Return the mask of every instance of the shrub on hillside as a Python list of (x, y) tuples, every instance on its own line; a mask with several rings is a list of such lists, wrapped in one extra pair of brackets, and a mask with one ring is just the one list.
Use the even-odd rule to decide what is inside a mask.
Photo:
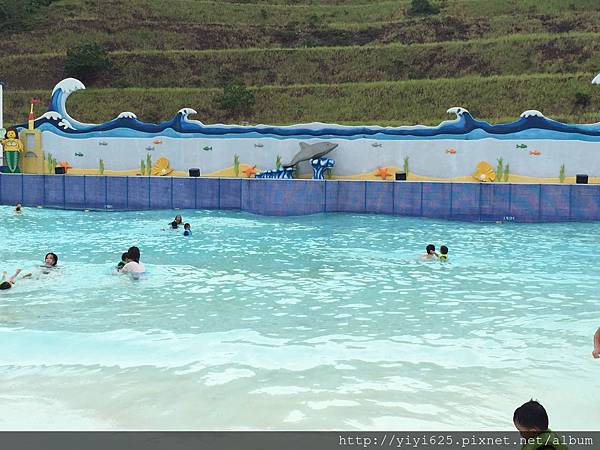
[(35, 23), (36, 15), (40, 12), (40, 8), (48, 6), (55, 0), (31, 0), (27, 1), (21, 0), (0, 0), (0, 28), (3, 31), (8, 31), (29, 30)]
[(30, 6), (33, 8), (37, 8), (41, 7), (48, 6), (56, 0), (30, 0)]
[(228, 117), (234, 118), (238, 118), (244, 115), (252, 112), (255, 104), (255, 94), (247, 88), (242, 82), (231, 82), (224, 86), (222, 94), (215, 99), (218, 108), (225, 111)]
[(584, 108), (588, 107), (591, 101), (591, 96), (588, 94), (580, 92), (576, 92), (575, 95), (575, 101), (574, 103), (576, 107)]
[(112, 62), (105, 47), (96, 43), (87, 43), (70, 48), (67, 52), (65, 64), (65, 72), (67, 76), (74, 77), (83, 81), (91, 81), (98, 77), (103, 72), (112, 67)]
[(439, 13), (439, 8), (431, 4), (429, 0), (412, 0), (410, 8), (408, 10), (408, 15), (428, 15), (435, 14)]

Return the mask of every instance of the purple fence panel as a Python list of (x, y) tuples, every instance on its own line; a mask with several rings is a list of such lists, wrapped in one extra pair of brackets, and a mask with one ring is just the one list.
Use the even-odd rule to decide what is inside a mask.
[(173, 209), (172, 188), (172, 177), (150, 177), (150, 209)]
[(85, 181), (84, 176), (69, 176), (64, 176), (64, 204), (66, 208), (81, 209), (85, 209)]
[(219, 209), (219, 178), (196, 178), (196, 208), (201, 209)]
[(595, 220), (600, 219), (600, 214), (599, 195), (600, 186), (596, 185), (591, 185), (577, 184), (571, 186), (571, 219), (576, 220)]
[[(129, 209), (128, 196), (128, 192), (130, 188), (128, 179), (130, 177), (106, 177), (105, 196), (105, 207), (109, 209), (116, 209), (118, 210)], [(138, 178), (139, 180), (143, 180), (147, 183), (146, 178)]]
[(394, 184), (396, 183), (390, 182), (369, 181), (365, 183), (366, 193), (366, 212), (389, 214), (393, 214), (394, 208)]
[(173, 177), (173, 208), (190, 209), (196, 209), (196, 204), (195, 192), (196, 188), (196, 178), (181, 178)]
[(480, 211), (480, 219), (486, 221), (493, 221), (504, 220), (505, 217), (511, 216), (510, 204), (511, 196), (511, 186), (508, 184), (498, 184), (480, 183), (480, 202), (481, 206)]
[[(99, 176), (84, 176), (85, 192), (85, 203), (87, 208), (97, 209), (101, 209), (105, 208), (106, 202), (107, 184), (109, 177)], [(110, 179), (114, 179), (112, 176)]]
[(65, 179), (68, 175), (46, 175), (45, 178), (44, 191), (45, 189), (45, 206), (60, 207), (65, 207), (65, 190), (64, 192), (65, 184)]
[(253, 192), (254, 184), (255, 186), (254, 180), (248, 179), (242, 179), (241, 192), (241, 210), (250, 212), (254, 211), (256, 207), (255, 205)]
[(16, 203), (23, 202), (23, 175), (19, 174), (0, 174), (0, 199), (3, 204), (15, 205)]
[(220, 209), (229, 209), (240, 210), (242, 207), (241, 202), (242, 180), (239, 178), (221, 178), (220, 181), (219, 193)]
[(524, 222), (582, 220), (600, 220), (600, 185), (524, 184), (491, 183), (388, 182), (347, 180), (289, 180), (222, 178), (107, 177), (101, 176), (14, 174), (0, 174), (0, 203), (11, 205), (21, 202), (29, 206), (42, 205), (71, 208), (122, 209), (141, 209), (202, 208), (244, 210), (258, 214), (277, 215), (297, 215), (327, 212), (365, 212), (477, 221), (503, 220)]
[(245, 183), (242, 209), (257, 214), (285, 216), (289, 215), (302, 215), (323, 212), (325, 207), (324, 183), (306, 180), (257, 179)]
[(511, 215), (515, 221), (522, 222), (537, 222), (540, 218), (540, 196), (541, 192), (540, 185), (535, 185), (513, 184), (511, 187)]
[(470, 220), (479, 220), (480, 212), (480, 197), (481, 185), (478, 183), (464, 183), (466, 184), (453, 183), (451, 186), (452, 191), (451, 200), (451, 215), (453, 219)]
[(541, 185), (540, 214), (540, 219), (544, 221), (562, 221), (569, 220), (570, 216), (570, 185)]
[(150, 205), (150, 177), (127, 177), (127, 209), (149, 209)]
[(335, 212), (339, 211), (338, 206), (338, 198), (339, 182), (331, 180), (324, 181), (325, 189), (325, 212)]
[(400, 215), (417, 216), (421, 216), (421, 199), (423, 183), (415, 182), (401, 182), (394, 182), (394, 213)]
[(23, 203), (28, 206), (35, 206), (44, 205), (44, 195), (45, 197), (44, 188), (45, 188), (44, 175), (38, 174), (33, 174), (31, 175), (24, 175), (23, 182)]
[(422, 216), (436, 218), (449, 218), (451, 215), (451, 200), (452, 188), (451, 183), (428, 183), (423, 184), (422, 201)]
[(366, 192), (366, 182), (362, 181), (338, 181), (338, 212), (357, 212), (361, 213), (365, 212)]
[[(242, 186), (242, 210), (258, 214), (265, 210), (266, 202), (272, 211), (282, 208), (284, 194), (281, 188), (285, 185), (283, 184), (276, 184), (284, 180), (260, 179), (244, 179)], [(271, 215), (279, 215), (273, 212)]]
[(301, 181), (296, 185), (290, 179), (288, 188), (289, 194), (286, 199), (288, 213), (285, 215), (302, 215), (320, 213), (325, 212), (325, 183), (321, 181), (305, 180)]

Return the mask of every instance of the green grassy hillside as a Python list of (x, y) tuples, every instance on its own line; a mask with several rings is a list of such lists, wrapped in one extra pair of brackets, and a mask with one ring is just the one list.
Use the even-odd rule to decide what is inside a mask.
[(5, 123), (21, 122), (26, 118), (28, 97), (38, 95), (46, 102), (54, 84), (70, 74), (64, 70), (67, 50), (82, 43), (97, 42), (105, 45), (112, 61), (111, 69), (84, 81), (89, 90), (72, 96), (68, 107), (80, 121), (102, 122), (125, 110), (135, 111), (142, 120), (157, 121), (168, 119), (181, 107), (191, 107), (199, 111), (198, 119), (208, 123), (232, 119), (214, 102), (224, 84), (241, 79), (256, 95), (255, 109), (236, 120), (280, 124), (309, 121), (393, 124), (435, 124), (445, 119), (447, 107), (462, 105), (478, 117), (492, 122), (515, 119), (524, 109), (538, 108), (549, 117), (572, 122), (599, 122), (600, 87), (590, 85), (591, 78), (600, 70), (600, 15), (596, 0), (496, 0), (456, 0), (430, 1), (440, 9), (438, 14), (410, 15), (411, 1), (343, 0), (325, 2), (273, 0), (202, 1), (198, 0), (0, 0), (1, 6), (36, 2), (26, 15), (18, 8), (7, 8), (0, 15), (0, 25), (5, 31), (0, 47), (3, 64), (0, 78), (8, 83), (5, 93)]

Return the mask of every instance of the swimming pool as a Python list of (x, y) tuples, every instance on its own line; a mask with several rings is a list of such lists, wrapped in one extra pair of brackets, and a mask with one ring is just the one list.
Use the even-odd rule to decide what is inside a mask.
[[(513, 409), (533, 397), (546, 406), (553, 428), (577, 430), (595, 429), (600, 421), (598, 363), (591, 358), (592, 336), (598, 326), (600, 262), (595, 255), (600, 223), (504, 225), (449, 222), (392, 216), (339, 214), (276, 218), (220, 211), (79, 212), (28, 208), (18, 217), (7, 207), (1, 207), (2, 270), (12, 271), (18, 266), (34, 270), (34, 277), (0, 293), (0, 429), (511, 429)], [(122, 252), (132, 245), (139, 245), (148, 273), (138, 281), (111, 272)], [(417, 260), (428, 242), (450, 246), (448, 264)], [(193, 236), (185, 239), (180, 232), (164, 230), (177, 212), (192, 224)], [(37, 266), (49, 250), (58, 253), (60, 270), (42, 275)]]

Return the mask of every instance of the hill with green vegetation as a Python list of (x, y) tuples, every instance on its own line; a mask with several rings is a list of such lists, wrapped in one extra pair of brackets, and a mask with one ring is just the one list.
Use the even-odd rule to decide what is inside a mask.
[[(0, 80), (5, 81), (5, 123), (24, 122), (30, 97), (37, 96), (46, 103), (56, 82), (71, 75), (85, 82), (87, 89), (72, 96), (68, 106), (73, 115), (84, 122), (105, 122), (125, 110), (134, 111), (142, 121), (164, 121), (184, 106), (194, 108), (203, 123), (236, 122), (285, 124), (310, 121), (391, 125), (412, 124), (436, 124), (446, 119), (446, 108), (462, 105), (478, 118), (492, 122), (513, 121), (524, 109), (539, 109), (548, 117), (567, 122), (587, 123), (600, 121), (600, 87), (589, 83), (600, 70), (600, 11), (595, 0), (369, 0), (336, 0), (325, 2), (307, 0), (0, 0), (1, 60)], [(254, 99), (238, 108), (223, 100), (225, 86), (237, 81), (238, 92)]]

